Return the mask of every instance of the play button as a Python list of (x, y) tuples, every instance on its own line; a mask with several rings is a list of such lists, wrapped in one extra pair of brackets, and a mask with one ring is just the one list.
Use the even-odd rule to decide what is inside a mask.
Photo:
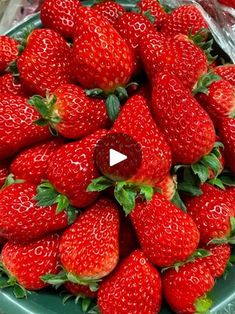
[(128, 158), (127, 156), (113, 149), (110, 149), (109, 152), (109, 163), (110, 167), (114, 166), (120, 163)]
[(125, 181), (129, 179), (135, 175), (141, 165), (142, 159), (142, 153), (140, 144), (127, 134), (121, 133), (110, 133), (101, 139), (97, 144), (95, 148), (94, 155), (95, 162), (101, 173), (105, 176), (113, 180), (118, 181)]

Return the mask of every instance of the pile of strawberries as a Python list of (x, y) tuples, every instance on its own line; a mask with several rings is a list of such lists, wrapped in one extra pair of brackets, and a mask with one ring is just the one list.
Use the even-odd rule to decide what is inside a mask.
[[(119, 4), (113, 1), (102, 1), (89, 8), (85, 7), (77, 0), (45, 0), (41, 9), (42, 29), (27, 30), (22, 38), (14, 39), (0, 35), (0, 185), (0, 241), (2, 245), (0, 270), (3, 274), (0, 281), (0, 288), (12, 287), (16, 298), (26, 297), (28, 291), (40, 290), (51, 285), (67, 291), (66, 299), (72, 295), (81, 300), (83, 312), (109, 314), (159, 314), (163, 298), (175, 313), (207, 313), (213, 302), (208, 295), (218, 278), (225, 274), (234, 259), (231, 255), (231, 247), (235, 242), (235, 65), (224, 63), (214, 50), (213, 41), (207, 24), (198, 8), (191, 5), (182, 6), (170, 12), (156, 0), (141, 0), (132, 12), (128, 12)], [(95, 147), (104, 136), (121, 132), (133, 138), (141, 146), (142, 162), (132, 178), (114, 178), (107, 168), (101, 174), (94, 158)]]

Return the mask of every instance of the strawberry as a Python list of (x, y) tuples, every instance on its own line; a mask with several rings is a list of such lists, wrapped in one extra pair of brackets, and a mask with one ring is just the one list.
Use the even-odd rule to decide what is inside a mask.
[(167, 18), (167, 13), (166, 13), (161, 5), (158, 0), (141, 0), (138, 4), (138, 6), (141, 10), (142, 13), (149, 12), (155, 19), (154, 25), (156, 29), (160, 29), (162, 25)]
[(27, 94), (25, 90), (23, 90), (23, 89), (20, 82), (14, 78), (12, 74), (10, 73), (6, 74), (4, 74), (4, 75), (0, 77), (0, 94), (3, 95), (8, 94), (20, 96), (25, 97), (27, 97)]
[[(38, 187), (37, 199), (42, 206), (47, 206), (47, 204), (58, 203), (58, 206), (65, 209), (71, 205), (79, 208), (86, 207), (95, 202), (99, 195), (98, 192), (87, 193), (88, 184), (100, 174), (97, 171), (93, 157), (95, 147), (97, 143), (107, 132), (104, 130), (100, 130), (95, 133), (87, 137), (80, 141), (67, 144), (58, 149), (48, 164), (47, 173), (47, 177), (49, 181), (44, 183)], [(57, 198), (53, 197), (57, 194)]]
[(216, 139), (215, 130), (212, 122), (208, 115), (200, 106), (191, 94), (175, 76), (164, 71), (156, 78), (153, 84), (152, 101), (152, 107), (155, 119), (157, 123), (164, 131), (172, 150), (174, 163), (192, 164), (198, 161), (212, 150)]
[(155, 29), (152, 23), (146, 17), (141, 14), (132, 12), (127, 12), (125, 13), (119, 17), (114, 25), (116, 29), (119, 33), (129, 44), (133, 49), (135, 58), (135, 74), (139, 71), (141, 66), (140, 62), (141, 62), (140, 58), (139, 49), (139, 43), (141, 36), (150, 32), (154, 32), (156, 30)]
[(226, 193), (212, 186), (206, 184), (202, 187), (204, 194), (193, 198), (187, 201), (186, 205), (189, 213), (194, 220), (200, 233), (200, 240), (202, 244), (206, 244), (210, 241), (213, 241), (213, 243), (224, 243), (229, 242), (233, 243), (234, 239), (233, 240), (235, 213), (235, 206), (228, 197)]
[(111, 273), (118, 263), (119, 255), (119, 243), (118, 239), (119, 233), (119, 215), (115, 203), (108, 199), (102, 198), (95, 204), (80, 215), (74, 224), (63, 233), (60, 242), (60, 259), (64, 270), (56, 277), (48, 275), (42, 278), (44, 281), (52, 284), (58, 280), (66, 282), (68, 281), (90, 287), (93, 292), (97, 290), (97, 283), (104, 277)]
[[(102, 172), (106, 176), (95, 179), (88, 189), (90, 191), (100, 191), (104, 186), (105, 190), (107, 187), (115, 185), (115, 189), (114, 194), (119, 203), (122, 205), (127, 215), (135, 205), (135, 199), (137, 195), (137, 190), (149, 200), (153, 194), (153, 188), (157, 186), (158, 182), (162, 181), (168, 173), (171, 166), (171, 153), (165, 139), (160, 131), (155, 124), (151, 116), (146, 100), (141, 96), (136, 95), (129, 99), (123, 108), (110, 133), (115, 135), (115, 140), (117, 145), (116, 133), (124, 133), (132, 138), (137, 142), (142, 154), (142, 159), (141, 163), (133, 176), (127, 180), (123, 171), (123, 165), (116, 169), (118, 173), (114, 173), (112, 168), (109, 164), (109, 160), (103, 158), (103, 156), (109, 155), (101, 149), (99, 153), (102, 159), (102, 164), (99, 165), (100, 169), (102, 166)], [(122, 145), (122, 137), (120, 140), (120, 145)], [(140, 128), (143, 124), (145, 128)], [(131, 161), (133, 164), (134, 156)]]
[(119, 17), (120, 16), (125, 13), (125, 10), (122, 5), (114, 1), (102, 0), (104, 1), (97, 1), (92, 7), (93, 11), (94, 10), (104, 18), (108, 20), (109, 23), (113, 25)]
[(71, 49), (61, 35), (54, 31), (49, 29), (35, 29), (29, 36), (27, 40), (27, 44), (25, 49), (17, 61), (17, 67), (22, 85), (33, 94), (40, 94), (41, 96), (45, 96), (47, 91), (53, 91), (60, 85), (68, 83), (71, 79)]
[(215, 283), (213, 278), (210, 273), (210, 270), (203, 267), (192, 262), (184, 265), (177, 271), (174, 269), (170, 269), (165, 272), (162, 278), (163, 290), (164, 296), (167, 302), (175, 313), (181, 314), (206, 313), (212, 305), (212, 301), (207, 297), (207, 293), (211, 291)]
[(202, 75), (206, 74), (208, 71), (208, 63), (206, 55), (202, 49), (198, 47), (195, 43), (186, 36), (182, 35), (175, 36), (174, 38), (165, 38), (161, 33), (150, 33), (150, 34), (141, 38), (140, 43), (140, 50), (145, 69), (149, 77), (153, 80), (156, 75), (164, 69), (166, 69), (179, 77), (179, 78), (186, 87), (192, 90)]
[(161, 279), (157, 270), (150, 264), (148, 260), (140, 250), (136, 250), (119, 265), (113, 274), (105, 279), (101, 284), (98, 293), (98, 306), (102, 314), (107, 314), (111, 313), (116, 314), (133, 313), (131, 314), (148, 313), (159, 313), (161, 305)]
[(1, 160), (13, 155), (21, 149), (32, 144), (43, 141), (47, 140), (51, 137), (50, 133), (47, 128), (43, 128), (36, 126), (33, 122), (39, 118), (39, 115), (35, 109), (28, 104), (26, 99), (22, 97), (13, 95), (0, 95), (0, 114), (1, 118), (0, 125), (0, 160)]
[(18, 45), (17, 41), (7, 36), (3, 35), (1, 35), (0, 38), (0, 72), (4, 72), (10, 64), (12, 62), (17, 58), (18, 54)]
[(191, 217), (180, 209), (168, 201), (165, 197), (158, 193), (157, 192), (149, 203), (139, 202), (131, 213), (131, 219), (134, 226), (143, 251), (153, 264), (160, 267), (166, 267), (173, 266), (175, 263), (184, 261), (194, 253), (199, 243), (199, 233), (197, 228)]
[(75, 32), (75, 28), (76, 14), (78, 9), (81, 5), (79, 0), (52, 0), (54, 1), (48, 0), (44, 0), (44, 1), (41, 7), (40, 16), (44, 27), (56, 31), (64, 37), (67, 38), (73, 38), (74, 32)]
[(158, 187), (161, 191), (161, 194), (165, 196), (169, 201), (173, 199), (177, 189), (177, 178), (175, 175), (173, 176), (170, 174), (168, 174), (162, 181), (158, 183)]
[(222, 141), (225, 147), (225, 157), (227, 164), (234, 174), (235, 172), (235, 118), (232, 118), (228, 117), (221, 120), (219, 126), (219, 133)]
[(203, 266), (207, 269), (209, 269), (211, 274), (213, 278), (218, 278), (222, 276), (224, 274), (231, 255), (231, 249), (229, 245), (227, 244), (223, 244), (221, 245), (210, 245), (205, 247), (205, 249), (209, 251), (211, 255), (197, 260), (195, 263), (197, 263)]
[[(120, 98), (126, 97), (126, 93), (123, 89), (129, 81), (134, 69), (134, 57), (131, 49), (125, 41), (108, 21), (101, 16), (97, 15), (96, 11), (91, 9), (82, 7), (78, 10), (77, 27), (73, 50), (73, 70), (75, 78), (84, 88), (95, 89), (96, 93), (95, 94), (103, 92), (110, 97), (107, 98), (107, 104), (109, 115), (113, 121), (115, 120), (120, 111), (120, 104), (115, 92), (119, 95)], [(94, 93), (93, 89), (89, 94)]]
[(191, 34), (195, 34), (202, 29), (208, 29), (208, 27), (207, 23), (202, 14), (199, 10), (195, 5), (184, 5), (177, 8), (170, 14), (169, 14), (162, 27), (161, 31), (165, 36), (169, 36), (174, 37), (175, 35), (182, 34), (187, 35)]
[(235, 0), (219, 0), (219, 2), (223, 5), (234, 8), (235, 10)]
[(215, 125), (218, 125), (220, 119), (228, 116), (235, 117), (235, 87), (226, 80), (219, 80), (212, 83), (205, 92), (206, 93), (201, 93), (197, 95), (197, 99), (202, 106), (209, 114)]
[(49, 161), (54, 154), (57, 149), (62, 145), (63, 141), (60, 139), (55, 139), (44, 143), (33, 146), (19, 153), (15, 158), (11, 164), (10, 168), (10, 172), (14, 175), (16, 179), (22, 179), (26, 181), (31, 183), (38, 184), (44, 179), (46, 179), (46, 174)]
[(22, 242), (27, 242), (40, 237), (45, 234), (65, 228), (68, 224), (68, 219), (65, 212), (61, 213), (57, 213), (56, 206), (50, 206), (43, 208), (37, 205), (35, 198), (36, 192), (36, 186), (30, 183), (16, 183), (8, 186), (0, 191), (0, 235), (10, 240)]
[(215, 69), (214, 67), (214, 72), (219, 75), (223, 79), (227, 81), (234, 86), (235, 86), (235, 65), (233, 64), (227, 64), (225, 65), (216, 67)]
[(6, 287), (14, 286), (14, 295), (19, 298), (26, 297), (27, 293), (26, 289), (31, 290), (39, 290), (47, 286), (39, 277), (47, 273), (57, 274), (59, 270), (59, 237), (57, 234), (53, 234), (38, 240), (26, 244), (22, 244), (10, 241), (4, 245), (1, 255), (1, 264), (2, 262), (1, 270), (9, 276), (8, 280), (6, 279), (4, 283)]
[(39, 96), (35, 96), (31, 98), (30, 103), (38, 110), (42, 117), (42, 118), (35, 122), (39, 125), (48, 125), (51, 130), (62, 135), (67, 138), (75, 139), (84, 137), (98, 130), (98, 129), (107, 127), (109, 123), (108, 117), (106, 111), (105, 101), (100, 99), (95, 99), (88, 97), (83, 89), (73, 84), (59, 86), (51, 95), (49, 95), (44, 99)]
[(3, 185), (9, 173), (9, 163), (7, 161), (4, 161), (0, 162), (0, 190)]

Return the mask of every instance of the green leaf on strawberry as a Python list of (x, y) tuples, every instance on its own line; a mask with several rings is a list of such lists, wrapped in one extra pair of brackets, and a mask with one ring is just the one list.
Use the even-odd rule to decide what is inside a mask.
[(15, 179), (13, 174), (9, 174), (6, 179), (4, 184), (1, 189), (2, 190), (8, 186), (13, 185), (11, 184), (23, 183), (24, 181), (25, 180)]
[(199, 314), (207, 314), (207, 313), (209, 314), (209, 311), (212, 305), (213, 305), (213, 301), (209, 298), (207, 297), (209, 296), (205, 295), (197, 299), (194, 305), (196, 310), (196, 313)]

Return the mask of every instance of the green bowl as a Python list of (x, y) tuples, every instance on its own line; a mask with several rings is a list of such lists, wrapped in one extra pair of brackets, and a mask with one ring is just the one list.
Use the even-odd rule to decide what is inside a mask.
[[(10, 289), (5, 289), (0, 292), (0, 314), (60, 314), (64, 313), (83, 314), (80, 304), (75, 304), (73, 300), (68, 301), (64, 306), (62, 301), (62, 297), (55, 293), (54, 290), (50, 289), (43, 290), (39, 292), (32, 292), (28, 297), (28, 299), (19, 300), (14, 297)], [(235, 267), (230, 271), (226, 280), (222, 279), (218, 280), (211, 294), (214, 304), (211, 313), (214, 314), (235, 314)], [(7, 32), (7, 35), (14, 37), (19, 36), (23, 29), (31, 25), (35, 28), (41, 28), (41, 23), (39, 14), (36, 14)], [(127, 8), (127, 9), (133, 7), (133, 1), (117, 1)], [(160, 314), (171, 314), (172, 312), (164, 305)], [(85, 5), (91, 5), (93, 1), (85, 1)]]

